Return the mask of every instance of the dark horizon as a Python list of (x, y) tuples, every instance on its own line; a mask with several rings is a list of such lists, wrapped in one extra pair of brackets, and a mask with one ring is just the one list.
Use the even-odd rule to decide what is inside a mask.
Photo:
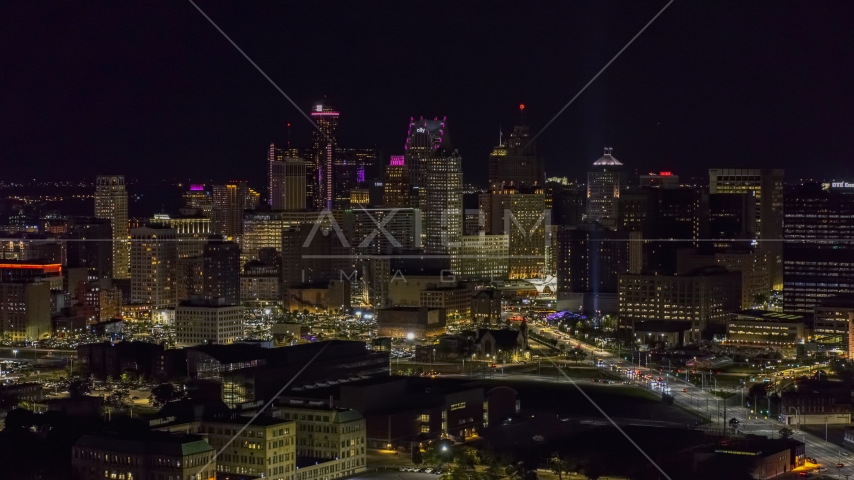
[[(47, 12), (27, 3), (6, 5), (0, 30), (6, 66), (0, 96), (4, 109), (0, 155), (6, 181), (92, 179), (100, 172), (116, 172), (146, 184), (165, 179), (247, 179), (258, 187), (265, 185), (265, 155), (269, 142), (286, 143), (288, 122), (294, 146), (308, 146), (311, 126), (187, 1), (150, 4), (65, 4)], [(462, 155), (466, 183), (484, 184), (487, 158), (501, 130), (509, 132), (518, 116), (518, 104), (525, 104), (526, 121), (536, 132), (667, 3), (642, 4), (602, 3), (547, 6), (501, 3), (478, 8), (450, 3), (412, 6), (393, 3), (371, 9), (341, 2), (334, 7), (261, 3), (232, 5), (200, 0), (199, 6), (303, 109), (326, 94), (341, 113), (340, 145), (347, 147), (378, 146), (383, 156), (402, 154), (408, 118), (447, 116), (452, 142)], [(676, 1), (538, 138), (538, 151), (546, 160), (546, 174), (580, 179), (608, 145), (631, 172), (668, 170), (685, 178), (705, 176), (709, 168), (785, 168), (788, 182), (803, 178), (843, 178), (853, 174), (846, 159), (854, 144), (849, 132), (854, 121), (854, 61), (854, 38), (849, 33), (854, 4), (746, 4), (735, 2), (700, 4)]]

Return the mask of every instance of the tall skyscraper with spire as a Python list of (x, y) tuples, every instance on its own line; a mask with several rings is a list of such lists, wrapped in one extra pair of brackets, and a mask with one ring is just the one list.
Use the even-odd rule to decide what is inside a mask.
[(452, 243), (459, 242), (463, 232), (463, 178), (460, 155), (452, 146), (448, 134), (446, 116), (441, 121), (437, 117), (432, 120), (426, 120), (422, 117), (418, 120), (410, 119), (408, 137), (405, 146), (404, 162), (409, 171), (410, 180), (417, 192), (413, 199), (413, 205), (421, 209), (425, 235), (424, 248), (426, 254), (445, 254), (449, 252), (448, 246)]
[(410, 118), (407, 140), (404, 147), (405, 151), (405, 164), (409, 171), (410, 180), (414, 188), (413, 206), (420, 208), (426, 215), (426, 203), (427, 169), (430, 159), (448, 153), (452, 150), (447, 132), (446, 117), (441, 120), (437, 117), (432, 120), (427, 120), (422, 117), (417, 120)]
[(314, 104), (311, 111), (311, 116), (318, 128), (312, 131), (311, 159), (307, 164), (307, 183), (306, 188), (309, 199), (314, 199), (316, 203), (309, 208), (332, 208), (334, 195), (333, 180), (332, 173), (335, 160), (337, 145), (337, 135), (339, 124), (339, 113), (324, 100)]
[(531, 187), (535, 185), (542, 187), (545, 183), (545, 173), (542, 159), (536, 156), (536, 144), (531, 142), (532, 138), (530, 128), (524, 120), (524, 105), (520, 105), (520, 119), (506, 139), (500, 131), (499, 138), (499, 143), (490, 155), (488, 177), (491, 190), (498, 190), (510, 185), (521, 187)]
[(128, 199), (124, 177), (120, 175), (98, 175), (96, 181), (96, 188), (94, 202), (95, 211), (94, 217), (109, 220), (112, 231), (112, 257), (113, 263), (112, 274), (114, 279), (130, 279), (130, 255), (128, 239)]

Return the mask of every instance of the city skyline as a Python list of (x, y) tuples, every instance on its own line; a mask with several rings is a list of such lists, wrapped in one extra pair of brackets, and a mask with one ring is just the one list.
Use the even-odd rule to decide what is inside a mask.
[[(844, 87), (854, 74), (848, 62), (832, 61), (850, 49), (851, 39), (839, 33), (844, 12), (828, 7), (812, 8), (808, 17), (797, 4), (774, 8), (751, 5), (737, 21), (728, 13), (739, 4), (695, 5), (675, 3), (537, 140), (547, 175), (582, 179), (588, 165), (608, 145), (630, 170), (673, 171), (685, 177), (700, 176), (708, 168), (780, 166), (794, 178), (846, 178), (845, 152), (853, 149), (847, 134), (854, 98)], [(421, 26), (403, 27), (413, 7), (390, 6), (382, 19), (354, 7), (318, 11), (312, 6), (255, 5), (233, 10), (202, 2), (201, 7), (305, 110), (326, 95), (341, 113), (339, 137), (340, 145), (379, 147), (382, 162), (401, 152), (406, 119), (446, 115), (455, 127), (454, 141), (462, 156), (466, 183), (484, 184), (488, 158), (500, 130), (510, 133), (523, 102), (528, 123), (536, 133), (662, 5), (577, 4), (554, 8), (497, 6), (484, 12), (467, 6), (444, 6), (422, 15), (438, 31), (456, 35), (435, 35), (445, 76), (419, 75), (407, 60), (419, 42), (391, 40), (400, 32), (407, 38), (430, 38), (431, 29)], [(0, 150), (10, 180), (63, 178), (75, 172), (87, 177), (126, 165), (119, 174), (145, 181), (191, 177), (201, 170), (213, 170), (217, 179), (247, 178), (255, 185), (264, 184), (266, 148), (270, 143), (309, 146), (312, 128), (188, 3), (167, 6), (169, 22), (152, 10), (127, 5), (94, 11), (84, 6), (67, 7), (61, 14), (80, 18), (82, 31), (41, 27), (25, 32), (14, 25), (2, 30), (24, 41), (45, 63), (28, 64), (25, 57), (13, 57), (3, 101), (17, 115), (6, 117), (2, 125), (8, 137)], [(323, 18), (332, 33), (321, 40), (311, 35), (315, 22), (298, 23), (297, 18)], [(515, 33), (504, 37), (474, 21), (478, 14)], [(29, 18), (36, 13), (20, 4), (7, 17)], [(339, 71), (357, 72), (343, 84), (337, 81)], [(329, 58), (318, 68), (309, 67), (318, 54)], [(330, 49), (330, 42), (347, 38), (346, 48)], [(120, 18), (121, 30), (107, 26), (106, 18)], [(62, 151), (67, 162), (51, 163), (56, 151)], [(289, 28), (255, 28), (281, 21)], [(520, 68), (520, 75), (493, 74)], [(530, 20), (512, 23), (523, 12)], [(86, 22), (98, 22), (99, 28), (85, 28)]]
[(7, 59), (0, 82), (0, 221), (0, 477), (17, 479), (355, 480), (732, 479), (849, 478), (854, 467), (854, 217), (854, 136), (852, 4), (711, 2), (412, 3), (154, 2), (70, 3), (43, 9), (27, 4), (0, 6), (0, 59)]

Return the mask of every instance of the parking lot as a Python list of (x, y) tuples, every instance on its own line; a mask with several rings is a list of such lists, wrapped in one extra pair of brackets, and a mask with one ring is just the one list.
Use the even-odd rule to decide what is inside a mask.
[(386, 468), (370, 468), (369, 466), (368, 471), (348, 477), (351, 479), (373, 479), (382, 478), (404, 480), (421, 480), (434, 479), (438, 478), (438, 475), (415, 472), (405, 472), (398, 469)]

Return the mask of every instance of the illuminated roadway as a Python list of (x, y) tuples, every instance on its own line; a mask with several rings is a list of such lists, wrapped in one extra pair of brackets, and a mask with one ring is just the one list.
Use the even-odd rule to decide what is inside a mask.
[[(785, 424), (776, 420), (760, 418), (751, 414), (749, 409), (740, 405), (727, 405), (725, 418), (723, 404), (718, 411), (715, 403), (724, 401), (709, 392), (675, 376), (668, 376), (667, 380), (672, 390), (668, 393), (673, 396), (676, 404), (707, 418), (711, 416), (712, 424), (723, 428), (731, 418), (735, 418), (740, 422), (738, 430), (745, 434), (760, 434), (773, 438)], [(823, 439), (804, 431), (794, 430), (794, 438), (805, 443), (806, 457), (814, 458), (818, 464), (827, 467), (827, 474), (836, 475), (843, 479), (846, 475), (854, 476), (854, 468), (848, 462), (854, 462), (854, 457), (842, 447), (834, 444), (828, 443)], [(601, 359), (604, 368), (610, 369), (612, 367), (626, 368), (626, 365), (621, 365), (621, 358), (586, 344), (571, 340), (568, 336), (547, 328), (538, 328), (540, 334), (554, 338), (559, 334), (567, 338), (558, 338), (558, 343), (573, 347), (579, 346), (594, 358)], [(664, 377), (663, 373), (643, 366), (631, 365), (632, 369), (657, 377)], [(845, 464), (844, 468), (836, 468), (837, 463)], [(646, 388), (649, 382), (643, 381), (642, 388)], [(636, 385), (641, 382), (632, 382)]]

